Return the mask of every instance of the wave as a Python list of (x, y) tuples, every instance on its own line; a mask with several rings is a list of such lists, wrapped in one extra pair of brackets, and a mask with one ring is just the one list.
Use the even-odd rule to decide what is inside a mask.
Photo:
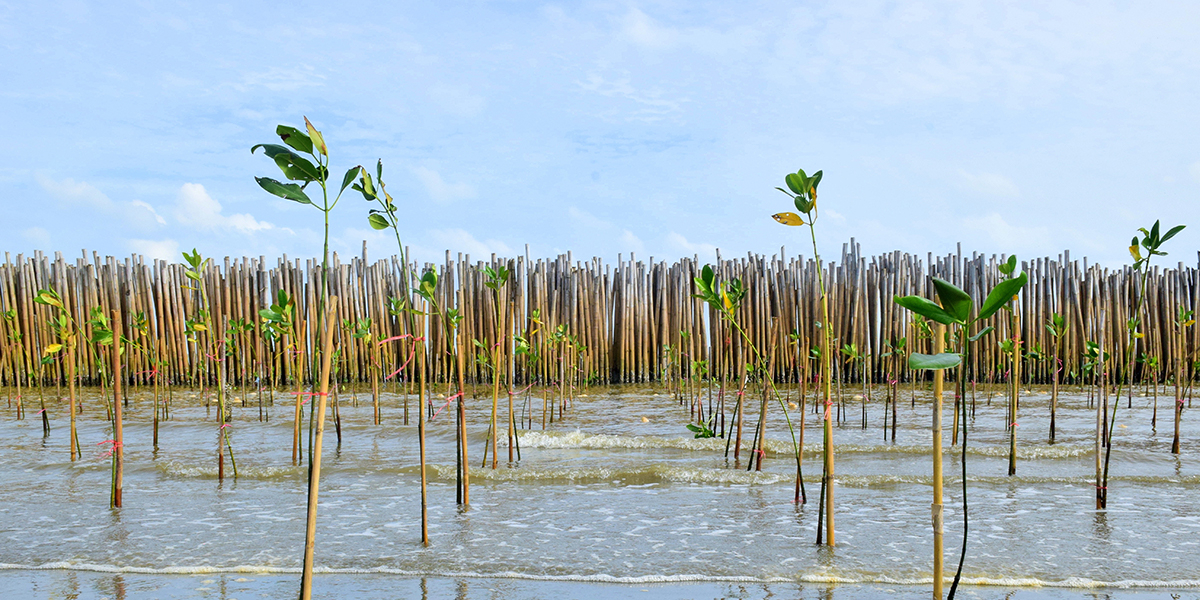
[[(238, 479), (265, 480), (272, 480), (291, 479), (307, 476), (307, 468), (303, 466), (281, 466), (277, 467), (252, 465), (239, 467), (237, 474)], [(184, 478), (217, 479), (217, 467), (208, 464), (201, 466), (194, 464), (187, 464), (175, 461), (154, 462), (155, 468), (164, 476)], [(227, 463), (225, 470), (226, 478), (232, 479), (233, 475), (232, 466)]]
[[(641, 584), (702, 582), (761, 583), (791, 583), (932, 585), (932, 577), (900, 578), (867, 574), (798, 574), (794, 577), (717, 576), (701, 574), (689, 574), (618, 576), (606, 574), (564, 574), (548, 575), (510, 571), (488, 573), (472, 571), (425, 571), (401, 569), (389, 567), (353, 568), (319, 567), (313, 568), (316, 574), (381, 574), (411, 577), (484, 578), (580, 582)], [(57, 561), (34, 565), (0, 563), (0, 571), (70, 571), (159, 575), (245, 574), (299, 574), (302, 568), (267, 565), (138, 567), (64, 561)], [(1150, 580), (1125, 580), (1105, 581), (1079, 577), (1052, 580), (1027, 577), (986, 576), (964, 576), (961, 583), (967, 585), (1018, 588), (1059, 588), (1082, 589), (1115, 588), (1119, 589), (1200, 588), (1200, 579)]]
[[(586, 433), (580, 430), (569, 432), (549, 432), (537, 431), (521, 434), (519, 442), (522, 447), (556, 449), (677, 449), (695, 451), (724, 451), (727, 439), (648, 436), (630, 436)], [(1022, 459), (1055, 459), (1074, 458), (1091, 455), (1095, 450), (1093, 445), (1071, 445), (1059, 444), (1051, 446), (1024, 446), (1018, 449), (1018, 457)], [(928, 446), (911, 445), (864, 444), (839, 444), (834, 447), (836, 453), (897, 454), (926, 455), (930, 453)], [(1008, 446), (999, 446), (968, 446), (968, 454), (989, 457), (1008, 457)], [(794, 448), (791, 439), (767, 439), (766, 450), (768, 454), (792, 455)], [(807, 443), (804, 448), (806, 453), (820, 452), (822, 448), (818, 444)], [(947, 447), (946, 454), (951, 455), (959, 453), (957, 448)], [(748, 450), (749, 446), (744, 439), (742, 448)], [(501, 445), (506, 445), (507, 441), (502, 439)]]

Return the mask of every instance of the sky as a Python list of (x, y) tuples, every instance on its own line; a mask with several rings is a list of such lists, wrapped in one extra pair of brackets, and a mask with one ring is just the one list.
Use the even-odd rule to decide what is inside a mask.
[[(823, 170), (816, 235), (829, 259), (853, 236), (867, 255), (899, 250), (916, 253), (1010, 253), (1026, 258), (1063, 252), (1114, 266), (1130, 261), (1126, 249), (1138, 227), (1191, 225), (1166, 245), (1166, 264), (1196, 264), (1200, 237), (1200, 3), (1191, 2), (504, 2), (0, 2), (0, 201), (6, 225), (0, 249), (13, 254), (41, 250), (76, 257), (83, 250), (175, 260), (192, 247), (209, 256), (318, 257), (324, 228), (320, 210), (275, 198), (257, 187), (254, 176), (282, 177), (271, 160), (249, 148), (274, 141), (277, 123), (302, 127), (305, 115), (324, 133), (335, 181), (350, 167), (384, 162), (384, 179), (401, 210), (401, 234), (418, 260), (440, 261), (445, 252), (535, 256), (677, 258), (779, 253), (812, 255), (806, 228), (781, 227), (769, 215), (794, 208), (776, 188), (788, 172)], [(393, 254), (395, 239), (369, 229), (364, 198), (347, 191), (330, 216), (331, 248), (343, 254)]]

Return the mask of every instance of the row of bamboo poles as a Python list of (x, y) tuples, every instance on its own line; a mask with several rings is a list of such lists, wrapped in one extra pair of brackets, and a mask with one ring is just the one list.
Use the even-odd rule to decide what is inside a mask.
[[(478, 261), (448, 252), (442, 264), (413, 264), (411, 271), (438, 270), (440, 306), (458, 308), (464, 338), (496, 345), (496, 298), (505, 304), (506, 330), (523, 337), (539, 354), (514, 360), (515, 382), (615, 383), (659, 381), (689, 375), (702, 364), (709, 377), (736, 379), (747, 350), (694, 294), (694, 280), (705, 263), (693, 257), (672, 262), (621, 257), (611, 266), (597, 258), (576, 262), (570, 253), (551, 259), (532, 259), (527, 255)], [(738, 319), (759, 348), (774, 348), (779, 356), (773, 367), (777, 382), (795, 382), (816, 372), (810, 350), (820, 338), (817, 268), (825, 269), (836, 349), (852, 344), (863, 358), (853, 366), (837, 355), (838, 374), (847, 380), (880, 382), (909, 376), (887, 352), (905, 338), (907, 351), (932, 352), (933, 340), (891, 298), (911, 294), (933, 297), (930, 275), (949, 280), (970, 293), (978, 305), (1000, 276), (997, 266), (1006, 257), (956, 254), (921, 257), (899, 251), (866, 258), (853, 239), (842, 248), (841, 259), (819, 266), (803, 255), (718, 257), (714, 265), (720, 279), (741, 278), (748, 291)], [(81, 324), (92, 314), (120, 313), (125, 337), (153, 336), (162, 363), (156, 367), (148, 353), (128, 357), (128, 382), (146, 384), (153, 376), (177, 384), (200, 384), (197, 378), (219, 379), (204, 349), (187, 340), (186, 323), (201, 305), (198, 289), (188, 285), (182, 264), (133, 256), (121, 259), (86, 252), (71, 262), (61, 255), (6, 256), (0, 271), (0, 379), (4, 384), (64, 381), (63, 359), (40, 364), (45, 346), (55, 342), (49, 323), (52, 308), (33, 302), (39, 290), (53, 288)], [(1062, 381), (1078, 380), (1083, 374), (1085, 342), (1104, 340), (1113, 377), (1125, 377), (1124, 332), (1139, 281), (1131, 268), (1110, 269), (1064, 254), (1020, 262), (1031, 280), (1020, 296), (1018, 325), (1026, 356), (1022, 374), (1027, 382), (1048, 382), (1057, 365)], [(283, 344), (266, 336), (257, 312), (271, 304), (282, 289), (297, 300), (297, 329), (306, 356), (317, 343), (314, 323), (320, 279), (319, 262), (285, 257), (270, 263), (263, 257), (222, 260), (204, 273), (212, 324), (225, 329), (240, 323), (243, 327), (225, 337), (227, 360), (218, 361), (227, 382), (311, 380), (311, 363), (287, 360)], [(373, 343), (411, 333), (390, 299), (401, 297), (401, 266), (395, 256), (371, 262), (365, 244), (361, 255), (344, 262), (335, 252), (329, 276), (342, 320), (335, 343), (341, 350), (335, 376), (342, 381), (371, 381), (405, 363), (411, 349), (402, 343)], [(1135, 360), (1134, 381), (1173, 377), (1179, 365), (1191, 380), (1200, 328), (1179, 326), (1179, 309), (1192, 310), (1200, 303), (1200, 267), (1179, 263), (1173, 268), (1154, 267), (1148, 282), (1146, 322), (1134, 353), (1159, 358), (1157, 370)], [(973, 378), (1003, 377), (1006, 361), (998, 342), (1011, 337), (1009, 318), (998, 318), (969, 365)], [(433, 381), (449, 382), (454, 370), (441, 319), (416, 315), (416, 334), (428, 340)], [(506, 266), (512, 274), (498, 295), (485, 286), (484, 266)], [(99, 364), (80, 352), (75, 370), (85, 382), (100, 382)], [(1063, 315), (1070, 326), (1058, 345), (1045, 326), (1055, 312)], [(486, 360), (467, 360), (467, 380), (491, 380)], [(510, 337), (494, 358), (481, 345), (478, 353), (504, 365), (515, 347)], [(370, 337), (352, 335), (369, 318)], [(412, 382), (411, 372), (396, 375)]]

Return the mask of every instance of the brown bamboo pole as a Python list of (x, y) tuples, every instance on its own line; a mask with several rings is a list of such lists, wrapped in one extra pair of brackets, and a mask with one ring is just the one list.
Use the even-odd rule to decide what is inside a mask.
[(111, 312), (113, 333), (112, 346), (112, 367), (114, 382), (114, 439), (112, 444), (114, 461), (113, 485), (111, 499), (111, 505), (119, 509), (122, 505), (123, 479), (123, 434), (121, 348), (121, 337), (122, 327), (121, 314), (117, 309)]
[(306, 522), (306, 533), (300, 594), (301, 600), (311, 600), (317, 512), (324, 428), (333, 348), (333, 334), (337, 321), (337, 296), (332, 296), (323, 324), (321, 339), (321, 360), (319, 386), (320, 391), (314, 400), (318, 404), (315, 437), (311, 458), (311, 467), (308, 486), (308, 498)]

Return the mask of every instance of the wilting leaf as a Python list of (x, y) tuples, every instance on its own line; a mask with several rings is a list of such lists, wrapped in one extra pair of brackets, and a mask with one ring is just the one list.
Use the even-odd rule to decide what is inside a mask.
[(779, 223), (790, 226), (799, 226), (804, 224), (803, 219), (795, 213), (789, 212), (785, 212), (771, 215)]
[(311, 154), (313, 149), (312, 140), (305, 134), (299, 130), (293, 127), (284, 125), (278, 125), (276, 132), (284, 143), (298, 151), (309, 153)]
[(323, 155), (328, 156), (327, 147), (322, 135), (305, 116), (304, 118), (309, 137), (310, 137), (315, 148)]

